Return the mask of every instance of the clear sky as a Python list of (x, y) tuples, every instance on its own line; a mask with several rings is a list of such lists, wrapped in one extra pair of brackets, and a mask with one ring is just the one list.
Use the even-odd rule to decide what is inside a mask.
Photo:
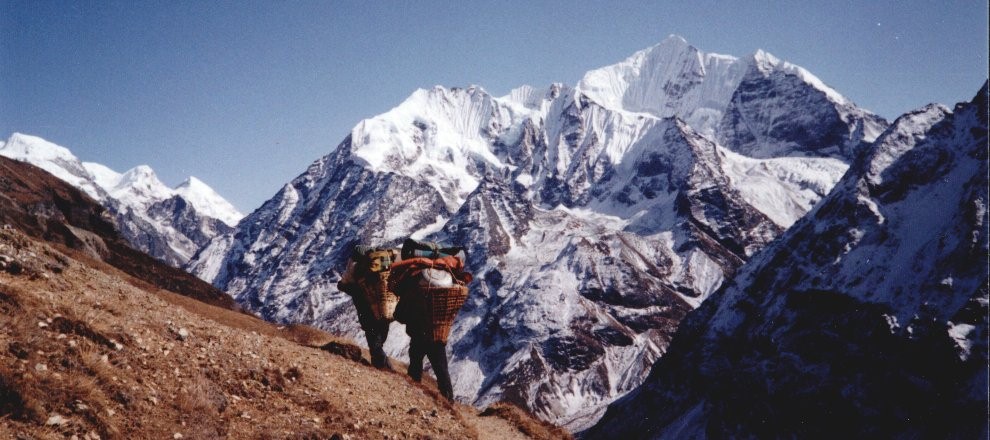
[(972, 98), (988, 76), (988, 25), (986, 1), (712, 1), (416, 1), (22, 1), (0, 0), (0, 139), (17, 132), (40, 136), (70, 149), (82, 160), (102, 163), (120, 172), (140, 164), (151, 165), (166, 184), (175, 185), (191, 174), (203, 180), (248, 214), (316, 159), (331, 151), (360, 120), (388, 111), (420, 87), (479, 85), (498, 97), (523, 84), (542, 87), (557, 81), (574, 86), (588, 70), (615, 63), (676, 33), (704, 52), (744, 56), (760, 48), (809, 70), (852, 101), (889, 119), (933, 101), (950, 105)]

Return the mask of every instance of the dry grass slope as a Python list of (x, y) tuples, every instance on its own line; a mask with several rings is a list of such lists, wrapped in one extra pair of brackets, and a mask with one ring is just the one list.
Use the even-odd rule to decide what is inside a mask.
[(520, 432), (533, 439), (547, 440), (556, 439), (571, 439), (572, 437), (568, 432), (559, 427), (540, 420), (523, 409), (515, 405), (506, 403), (497, 403), (490, 406), (480, 413), (479, 415), (483, 417), (498, 417), (509, 422), (513, 426)]
[(471, 408), (446, 403), (430, 385), (413, 384), (401, 373), (383, 372), (320, 349), (331, 345), (368, 356), (351, 344), (306, 326), (279, 327), (247, 315), (134, 281), (131, 276), (100, 261), (75, 254), (69, 255), (14, 230), (2, 229), (0, 237), (0, 438), (76, 439), (221, 439), (452, 439), (567, 438), (566, 434), (509, 410), (494, 410), (496, 415), (512, 423), (486, 423), (492, 417), (481, 417)]

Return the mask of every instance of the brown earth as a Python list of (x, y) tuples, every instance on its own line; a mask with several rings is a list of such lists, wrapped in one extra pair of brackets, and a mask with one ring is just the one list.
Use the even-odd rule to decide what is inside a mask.
[(494, 407), (482, 415), (471, 407), (447, 404), (431, 386), (410, 382), (403, 373), (378, 371), (366, 365), (364, 351), (358, 361), (320, 349), (326, 345), (356, 349), (354, 345), (307, 326), (275, 326), (249, 315), (210, 305), (159, 288), (140, 289), (129, 275), (105, 263), (76, 259), (13, 229), (0, 230), (0, 402), (0, 438), (122, 438), (375, 439), (466, 438), (499, 439), (568, 437), (562, 430), (545, 425), (513, 407)]

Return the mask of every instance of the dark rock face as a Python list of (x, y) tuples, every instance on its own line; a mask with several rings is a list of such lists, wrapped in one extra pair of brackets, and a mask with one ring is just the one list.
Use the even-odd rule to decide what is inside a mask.
[(973, 102), (957, 106), (954, 113), (935, 105), (901, 116), (854, 165), (823, 203), (741, 269), (738, 276), (687, 317), (664, 358), (655, 365), (644, 385), (614, 404), (599, 423), (585, 434), (589, 438), (781, 438), (785, 437), (970, 438), (987, 437), (988, 315), (988, 245), (987, 89), (985, 84)]
[[(810, 87), (799, 77), (792, 73), (777, 71), (766, 73), (754, 65), (734, 93), (721, 123), (719, 140), (725, 145), (732, 146), (736, 151), (751, 157), (772, 157), (783, 155), (833, 156), (851, 161), (861, 147), (864, 127), (881, 127), (885, 125), (880, 118), (855, 110), (849, 104), (831, 105), (825, 92)], [(801, 111), (788, 111), (797, 108)]]

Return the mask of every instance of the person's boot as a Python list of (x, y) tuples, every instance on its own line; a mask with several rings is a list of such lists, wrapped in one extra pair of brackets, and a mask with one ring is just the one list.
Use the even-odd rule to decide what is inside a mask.
[(369, 348), (369, 350), (371, 357), (371, 362), (373, 367), (383, 370), (387, 370), (391, 371), (393, 369), (387, 356), (384, 352), (381, 346)]
[(438, 389), (441, 395), (445, 398), (450, 402), (453, 402), (454, 400), (451, 383), (450, 384), (449, 378), (445, 381), (438, 378)]

